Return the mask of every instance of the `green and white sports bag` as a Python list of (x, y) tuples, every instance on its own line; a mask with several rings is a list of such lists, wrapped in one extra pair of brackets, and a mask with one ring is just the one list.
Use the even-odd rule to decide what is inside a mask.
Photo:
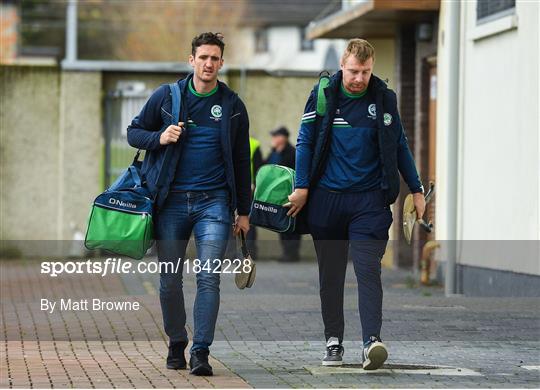
[(282, 206), (288, 202), (288, 196), (294, 191), (295, 175), (295, 170), (284, 166), (273, 164), (268, 164), (262, 166), (258, 171), (256, 177), (256, 184), (255, 191), (250, 213), (250, 224), (281, 233), (287, 233), (295, 231), (295, 218), (286, 215), (290, 209)]
[[(155, 195), (148, 189), (141, 176), (142, 163), (139, 159), (140, 151), (138, 151), (131, 166), (125, 171), (120, 176), (106, 191), (96, 197), (92, 205), (88, 220), (88, 225), (85, 240), (85, 246), (89, 249), (103, 249), (119, 255), (123, 255), (138, 259), (142, 259), (153, 243), (153, 217)], [(172, 97), (172, 109), (173, 113), (172, 124), (177, 124), (179, 120), (179, 113), (181, 105), (181, 95), (177, 82), (169, 85)], [(169, 144), (163, 165), (167, 166), (174, 144)], [(158, 182), (163, 178), (162, 173), (158, 178)]]

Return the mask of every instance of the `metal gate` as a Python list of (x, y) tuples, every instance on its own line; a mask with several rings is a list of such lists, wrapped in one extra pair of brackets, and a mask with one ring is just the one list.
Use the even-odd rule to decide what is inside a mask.
[[(151, 94), (151, 91), (144, 88), (144, 84), (135, 82), (131, 83), (119, 84), (119, 88), (108, 93), (104, 100), (104, 129), (105, 133), (104, 170), (104, 175), (103, 182), (106, 189), (115, 180), (118, 175), (130, 165), (133, 160), (136, 150), (129, 145), (127, 141), (127, 127), (135, 116), (138, 115), (141, 109)], [(144, 158), (144, 151), (141, 155), (141, 159)]]

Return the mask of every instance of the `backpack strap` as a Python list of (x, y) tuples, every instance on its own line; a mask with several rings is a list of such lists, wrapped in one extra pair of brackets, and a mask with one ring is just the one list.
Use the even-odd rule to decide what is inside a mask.
[(327, 71), (322, 71), (319, 75), (319, 81), (317, 91), (316, 114), (321, 117), (325, 115), (327, 110), (327, 105), (326, 96), (324, 91), (330, 83), (330, 73)]
[[(172, 111), (171, 124), (176, 125), (179, 121), (180, 114), (181, 96), (180, 89), (177, 83), (170, 83), (169, 88), (171, 92), (172, 100)], [(141, 152), (141, 149), (138, 149), (134, 158), (133, 163), (134, 164), (138, 163)]]
[[(171, 125), (177, 125), (180, 119), (180, 115), (181, 103), (182, 100), (180, 90), (178, 83), (170, 83), (169, 86), (171, 94), (172, 102), (172, 112)], [(156, 183), (156, 187), (160, 188), (163, 184), (164, 179), (165, 181), (166, 168), (169, 164), (174, 153), (174, 148), (176, 144), (169, 144), (166, 149), (165, 154), (158, 177)]]
[[(330, 86), (331, 80), (329, 71), (324, 71), (319, 74), (319, 82), (314, 88), (314, 92), (316, 95), (316, 126), (318, 134), (315, 149), (320, 157), (316, 165), (312, 167), (311, 173), (310, 186), (317, 182), (321, 177), (323, 168), (326, 163), (327, 152), (329, 147), (329, 140), (331, 139), (332, 127), (332, 123), (335, 116), (335, 112), (328, 112), (328, 107), (329, 103), (325, 92)], [(324, 131), (323, 125), (328, 127), (328, 131)]]
[(171, 120), (173, 125), (177, 125), (180, 119), (181, 96), (180, 89), (178, 83), (174, 82), (176, 83), (170, 83), (169, 86), (171, 92), (172, 102), (172, 116)]

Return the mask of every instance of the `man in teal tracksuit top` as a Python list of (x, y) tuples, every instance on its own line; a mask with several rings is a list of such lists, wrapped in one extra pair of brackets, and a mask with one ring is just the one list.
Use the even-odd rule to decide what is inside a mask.
[[(194, 260), (188, 264), (189, 272), (196, 272), (197, 292), (193, 310), (194, 324), (190, 363), (191, 373), (195, 375), (212, 375), (213, 371), (208, 360), (209, 348), (213, 340), (220, 299), (219, 293), (220, 273), (216, 272), (225, 253), (232, 222), (232, 214), (236, 210), (235, 233), (248, 232), (251, 191), (249, 133), (249, 121), (245, 106), (238, 96), (216, 77), (223, 64), (224, 43), (218, 34), (204, 33), (193, 39), (190, 60), (194, 72), (185, 79), (178, 82), (181, 96), (180, 123), (171, 124), (172, 102), (169, 86), (164, 85), (157, 89), (128, 128), (128, 141), (132, 146), (147, 150), (141, 173), (147, 185), (156, 195), (156, 217), (154, 225), (160, 264), (183, 262), (188, 241), (193, 231), (200, 266), (196, 269)], [(184, 350), (188, 343), (182, 281), (182, 265), (177, 272), (160, 268), (160, 300), (165, 331), (170, 340), (167, 369), (186, 369)]]
[(398, 197), (400, 172), (413, 195), (414, 202), (419, 218), (423, 215), (425, 204), (422, 186), (399, 117), (395, 93), (387, 88), (384, 82), (372, 74), (375, 55), (373, 47), (366, 40), (354, 39), (349, 42), (341, 60), (341, 70), (331, 78), (328, 86), (320, 91), (317, 85), (308, 100), (303, 116), (297, 144), (295, 191), (289, 197), (291, 209), (288, 214), (297, 215), (307, 202), (307, 224), (314, 241), (319, 267), (320, 292), (326, 347), (323, 365), (341, 365), (344, 349), (342, 345), (344, 329), (343, 298), (345, 275), (348, 257), (352, 260), (357, 278), (360, 317), (362, 326), (363, 348), (362, 360), (364, 369), (378, 369), (387, 358), (386, 346), (381, 342), (382, 308), (381, 261), (388, 239), (388, 231), (392, 221), (390, 206)]

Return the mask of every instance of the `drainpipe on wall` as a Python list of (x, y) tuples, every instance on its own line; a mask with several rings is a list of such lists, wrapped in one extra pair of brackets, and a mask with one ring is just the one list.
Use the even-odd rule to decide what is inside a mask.
[(69, 63), (75, 63), (77, 60), (77, 0), (69, 0), (66, 11), (66, 49), (65, 58), (62, 64)]
[[(67, 102), (65, 81), (63, 80), (65, 72), (61, 72), (59, 115), (58, 142), (58, 176), (57, 197), (58, 201), (57, 218), (57, 249), (59, 256), (65, 254), (69, 250), (65, 245), (66, 241), (61, 241), (71, 238), (71, 235), (65, 231), (64, 227), (65, 209), (62, 201), (65, 194), (65, 188), (64, 184), (66, 163), (65, 160), (66, 119)], [(69, 0), (66, 9), (66, 40), (65, 57), (61, 64), (63, 69), (66, 65), (75, 64), (77, 60), (77, 0)]]
[(459, 77), (460, 71), (459, 67), (460, 63), (460, 1), (451, 1), (447, 3), (448, 7), (448, 11), (446, 14), (446, 37), (448, 49), (448, 95), (447, 138), (447, 148), (448, 152), (447, 169), (447, 192), (446, 196), (448, 201), (447, 224), (448, 244), (445, 279), (445, 295), (450, 296), (456, 293), (457, 222), (457, 205), (458, 199), (457, 195), (458, 177), (458, 146), (459, 124)]

